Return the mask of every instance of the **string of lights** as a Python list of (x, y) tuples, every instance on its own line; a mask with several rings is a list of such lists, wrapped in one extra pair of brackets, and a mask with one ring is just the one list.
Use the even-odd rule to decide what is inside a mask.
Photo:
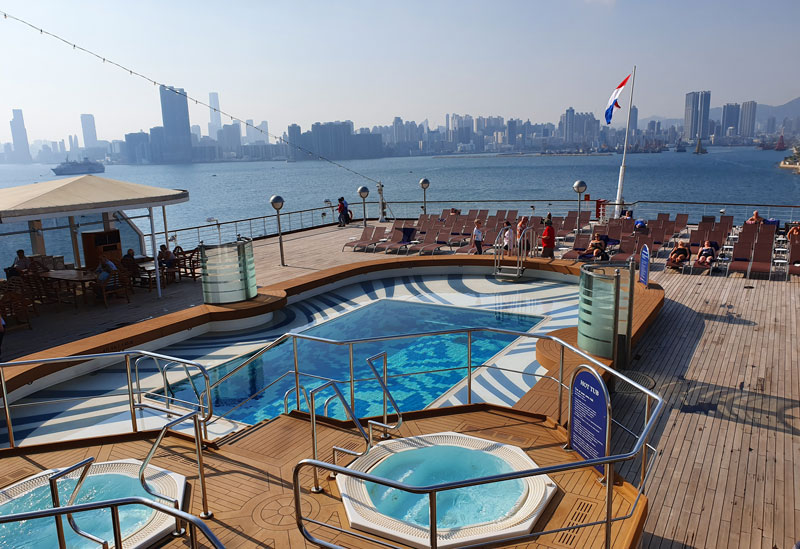
[(328, 158), (307, 149), (282, 137), (266, 131), (228, 112), (214, 107), (200, 99), (194, 97), (185, 92), (162, 83), (142, 73), (130, 68), (70, 41), (57, 34), (48, 31), (20, 18), (0, 10), (4, 20), (13, 20), (36, 31), (41, 35), (46, 35), (69, 46), (74, 50), (82, 52), (110, 65), (126, 72), (131, 76), (140, 78), (156, 86), (162, 86), (176, 94), (186, 97), (187, 101), (192, 101), (197, 105), (201, 105), (230, 119), (231, 123), (235, 121), (276, 140), (277, 141), (320, 160), (327, 162), (356, 176), (380, 185), (379, 181)]

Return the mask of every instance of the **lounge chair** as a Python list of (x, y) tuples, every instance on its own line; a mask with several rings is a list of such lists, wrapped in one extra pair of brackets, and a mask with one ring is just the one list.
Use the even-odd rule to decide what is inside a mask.
[(399, 254), (401, 250), (406, 250), (412, 243), (416, 234), (416, 230), (412, 227), (405, 227), (396, 231), (400, 233), (400, 239), (387, 242), (378, 245), (375, 249), (382, 249), (386, 254), (393, 250)]
[(632, 237), (623, 237), (621, 240), (619, 245), (613, 256), (613, 261), (625, 261), (629, 260), (635, 249), (636, 240)]
[(793, 239), (790, 243), (789, 248), (788, 261), (786, 271), (786, 279), (788, 280), (790, 274), (800, 275), (800, 239)]
[(375, 231), (377, 227), (368, 227), (370, 226), (364, 228), (361, 235), (357, 239), (346, 242), (345, 243), (342, 248), (343, 252), (345, 248), (349, 247), (353, 248), (353, 252), (358, 247), (363, 247), (372, 242)]
[(571, 249), (562, 255), (560, 259), (571, 260), (576, 260), (585, 255), (590, 242), (590, 235), (578, 235), (575, 240)]
[(748, 272), (753, 253), (751, 243), (747, 242), (737, 242), (734, 246), (731, 259), (728, 263), (726, 274), (727, 275), (733, 272), (741, 272), (746, 274)]
[(750, 277), (752, 273), (768, 274), (768, 280), (771, 276), (773, 261), (773, 247), (774, 247), (772, 239), (767, 240), (757, 241), (753, 251), (752, 259), (748, 271), (747, 276)]
[(406, 247), (406, 254), (419, 252), (427, 246), (432, 245), (442, 246), (437, 243), (437, 232), (433, 230), (429, 229), (425, 234), (423, 239)]

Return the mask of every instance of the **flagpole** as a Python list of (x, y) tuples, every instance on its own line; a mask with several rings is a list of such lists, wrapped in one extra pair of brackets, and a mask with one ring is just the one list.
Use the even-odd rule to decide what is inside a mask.
[(619, 174), (617, 193), (615, 203), (615, 212), (614, 217), (617, 218), (620, 216), (623, 197), (623, 186), (626, 163), (626, 158), (628, 147), (628, 142), (630, 126), (631, 111), (633, 103), (633, 96), (635, 81), (636, 66), (634, 65), (632, 74), (631, 87), (627, 120), (625, 138), (622, 161)]

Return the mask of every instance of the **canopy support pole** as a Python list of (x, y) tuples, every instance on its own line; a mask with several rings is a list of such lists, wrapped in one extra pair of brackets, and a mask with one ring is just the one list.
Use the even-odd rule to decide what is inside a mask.
[(161, 281), (160, 273), (161, 275), (160, 266), (158, 260), (158, 254), (156, 246), (155, 231), (153, 211), (153, 207), (149, 207), (148, 211), (150, 223), (150, 234), (153, 257), (155, 266), (156, 282), (157, 293), (159, 300), (162, 296)]
[(166, 244), (169, 249), (170, 245), (167, 225), (166, 206), (162, 205), (162, 213), (164, 230), (165, 244)]
[(75, 223), (75, 219), (73, 215), (68, 217), (71, 241), (74, 258), (74, 265), (76, 269), (80, 269), (81, 265), (80, 252), (78, 240), (78, 228)]
[(41, 220), (32, 220), (28, 221), (28, 225), (30, 233), (30, 238), (32, 251), (32, 255), (46, 255), (44, 239), (42, 229), (42, 224)]

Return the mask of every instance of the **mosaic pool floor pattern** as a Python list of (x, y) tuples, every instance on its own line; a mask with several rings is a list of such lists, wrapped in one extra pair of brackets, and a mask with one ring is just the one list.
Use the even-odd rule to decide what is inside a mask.
[[(546, 317), (536, 328), (535, 333), (544, 334), (556, 329), (577, 326), (578, 285), (537, 279), (511, 282), (497, 280), (492, 276), (452, 275), (406, 276), (359, 282), (294, 303), (275, 313), (272, 322), (255, 328), (233, 332), (209, 332), (160, 349), (160, 353), (197, 361), (209, 368), (234, 360), (240, 360), (286, 332), (302, 330), (379, 299), (390, 299), (501, 311)], [(28, 402), (42, 399), (84, 397), (79, 403), (65, 411), (51, 406), (34, 406), (18, 409), (14, 415), (17, 438), (34, 437), (39, 441), (62, 438), (66, 432), (87, 436), (103, 434), (105, 423), (111, 431), (127, 410), (127, 401), (109, 395), (126, 391), (124, 364), (117, 364), (79, 378), (50, 387), (23, 399)], [(535, 339), (516, 342), (495, 357), (493, 363), (504, 370), (484, 369), (473, 377), (473, 401), (512, 405), (535, 384), (536, 378), (529, 374), (542, 373), (544, 369), (535, 361)], [(457, 385), (437, 401), (435, 405), (442, 406), (467, 403), (466, 386), (462, 383)], [(159, 387), (159, 380), (155, 367), (145, 365), (142, 371), (145, 387)]]

